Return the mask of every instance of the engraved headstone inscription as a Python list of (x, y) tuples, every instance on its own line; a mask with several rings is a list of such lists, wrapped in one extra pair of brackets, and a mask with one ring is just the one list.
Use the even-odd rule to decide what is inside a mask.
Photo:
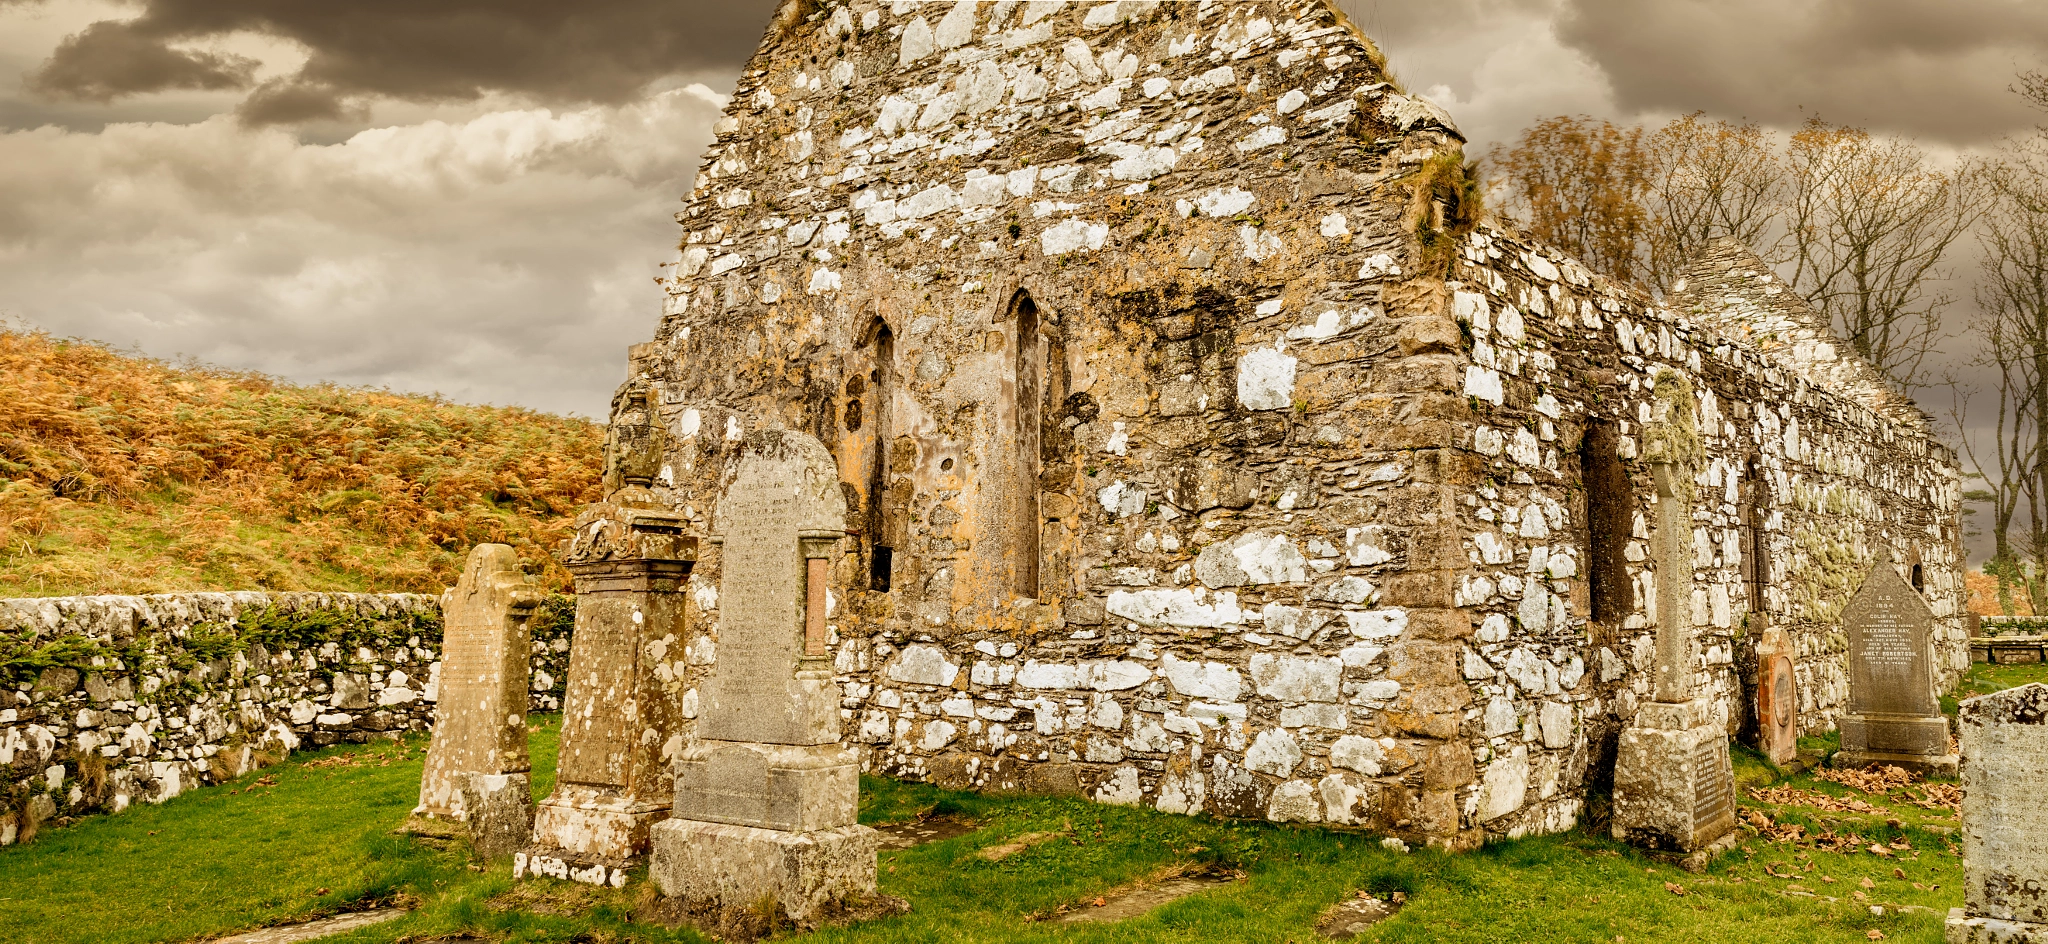
[(2048, 944), (2048, 685), (2036, 683), (1964, 700), (1960, 707), (1963, 857), (1965, 906), (1950, 911), (1945, 934), (1948, 944)]
[(1950, 749), (1949, 727), (1936, 699), (1930, 639), (1935, 616), (1924, 598), (1899, 574), (1887, 548), (1881, 545), (1867, 577), (1843, 610), (1842, 621), (1848, 640), (1849, 706), (1841, 722), (1842, 749), (1834, 759), (1839, 766), (1890, 764), (1928, 774), (1954, 776), (1958, 761)]
[(696, 738), (677, 761), (674, 816), (654, 829), (652, 875), (663, 891), (693, 911), (744, 911), (772, 899), (780, 919), (803, 923), (835, 899), (874, 893), (876, 878), (875, 833), (857, 823), (858, 757), (839, 742), (839, 693), (828, 654), (830, 583), (844, 556), (837, 550), (847, 517), (836, 464), (822, 443), (806, 433), (766, 429), (746, 436), (727, 476), (714, 521), (721, 531), (719, 645), (702, 703)]
[(524, 575), (513, 547), (488, 543), (472, 549), (457, 585), (444, 593), (441, 600), (444, 630), (443, 658), (439, 668), (435, 722), (414, 817), (467, 821), (463, 788), (470, 775), (517, 775), (523, 783), (530, 768), (525, 725), (529, 674), (529, 637), (527, 621), (541, 597)]

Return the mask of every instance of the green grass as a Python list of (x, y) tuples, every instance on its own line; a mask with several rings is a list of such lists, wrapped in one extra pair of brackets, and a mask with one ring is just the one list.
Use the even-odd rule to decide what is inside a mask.
[[(1734, 753), (1745, 810), (1807, 830), (1805, 843), (1773, 842), (1745, 831), (1743, 845), (1700, 875), (1686, 874), (1590, 831), (1496, 843), (1466, 855), (1389, 851), (1370, 836), (1319, 829), (1182, 817), (1058, 798), (975, 795), (874, 778), (863, 779), (862, 821), (874, 824), (947, 813), (978, 824), (968, 835), (880, 855), (882, 889), (912, 902), (911, 913), (810, 935), (819, 942), (1063, 941), (1136, 942), (1309, 942), (1321, 910), (1362, 890), (1409, 895), (1409, 905), (1362, 940), (1384, 942), (1566, 941), (1693, 944), (1703, 942), (1868, 941), (1939, 942), (1944, 912), (1961, 902), (1961, 865), (1953, 843), (1954, 813), (1915, 806), (1907, 793), (1873, 796), (1808, 776), (1788, 778), (1750, 751)], [(467, 932), (506, 942), (699, 942), (702, 937), (636, 920), (645, 880), (621, 892), (530, 882), (524, 891), (582, 904), (567, 915), (537, 914), (491, 903), (515, 887), (506, 866), (476, 871), (465, 853), (391, 833), (416, 802), (424, 739), (392, 745), (342, 747), (312, 753), (230, 784), (47, 832), (34, 843), (0, 850), (0, 940), (97, 944), (187, 940), (324, 913), (367, 901), (404, 900), (420, 906), (404, 919), (330, 939), (340, 944), (385, 944)], [(1242, 873), (1243, 878), (1115, 925), (1070, 925), (1030, 920), (1166, 870), (1191, 866)], [(1747, 791), (1775, 784), (1873, 804), (1875, 813), (1837, 812), (1804, 803), (1769, 804)], [(1971, 694), (2048, 677), (2039, 666), (1977, 666), (1963, 686)], [(551, 788), (556, 731), (554, 718), (532, 737), (536, 798)], [(1061, 836), (996, 863), (974, 854), (1023, 834), (1048, 832)], [(1866, 851), (1883, 843), (1890, 857)]]
[(1941, 700), (1942, 712), (1951, 716), (1955, 715), (1960, 701), (1971, 697), (2037, 682), (2048, 682), (2048, 664), (2037, 663), (2025, 664), (1993, 665), (1982, 663), (1974, 663), (1970, 672), (1966, 674), (1952, 693)]

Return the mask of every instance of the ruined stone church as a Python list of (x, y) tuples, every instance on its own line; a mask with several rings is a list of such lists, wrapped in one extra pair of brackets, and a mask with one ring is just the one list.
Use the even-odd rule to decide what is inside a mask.
[[(1892, 393), (1766, 265), (1734, 243), (1718, 246), (1662, 301), (1608, 279), (1480, 214), (1452, 117), (1402, 88), (1369, 38), (1324, 0), (1063, 3), (790, 0), (741, 78), (681, 213), (680, 253), (661, 278), (668, 300), (652, 341), (635, 346), (614, 411), (608, 486), (633, 489), (683, 532), (716, 537), (720, 482), (745, 435), (766, 428), (810, 433), (833, 453), (848, 511), (832, 564), (828, 630), (844, 734), (869, 771), (979, 789), (1066, 792), (1169, 811), (1352, 825), (1447, 845), (1568, 828), (1612, 775), (1616, 736), (1652, 692), (1652, 631), (1661, 617), (1698, 627), (1692, 669), (1732, 737), (1753, 726), (1754, 646), (1766, 626), (1787, 631), (1796, 649), (1799, 725), (1809, 734), (1833, 727), (1846, 695), (1840, 610), (1879, 545), (1934, 607), (1936, 673), (1947, 686), (1966, 665), (1957, 460), (1915, 406)], [(702, 677), (719, 656), (719, 550), (707, 540), (661, 660), (680, 729), (642, 742), (687, 741)], [(1661, 586), (1650, 532), (1659, 500), (1690, 514), (1690, 586)], [(1681, 477), (1662, 496), (1645, 454), (1654, 448)]]

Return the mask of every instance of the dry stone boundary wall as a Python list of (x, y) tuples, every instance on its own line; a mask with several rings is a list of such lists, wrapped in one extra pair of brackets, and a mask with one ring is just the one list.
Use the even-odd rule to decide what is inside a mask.
[[(418, 594), (196, 592), (153, 595), (0, 599), (0, 846), (32, 837), (38, 828), (97, 812), (119, 812), (136, 801), (163, 802), (192, 787), (224, 781), (277, 761), (296, 749), (393, 738), (431, 726), (437, 696), (442, 630), (438, 599)], [(567, 597), (551, 597), (535, 621), (529, 711), (559, 711), (567, 666), (572, 613)]]

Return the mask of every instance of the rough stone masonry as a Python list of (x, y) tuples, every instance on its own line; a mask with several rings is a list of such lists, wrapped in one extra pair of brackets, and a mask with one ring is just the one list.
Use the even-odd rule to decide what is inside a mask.
[[(1663, 304), (1470, 212), (1461, 136), (1443, 110), (1402, 90), (1370, 40), (1325, 2), (827, 2), (786, 4), (739, 83), (685, 207), (660, 328), (632, 352), (615, 419), (660, 433), (614, 439), (614, 465), (644, 469), (650, 502), (707, 534), (720, 481), (748, 433), (772, 427), (810, 432), (833, 452), (848, 507), (829, 630), (844, 724), (870, 770), (963, 786), (1080, 792), (1107, 802), (1280, 820), (1355, 824), (1449, 845), (1568, 827), (1653, 685), (1657, 602), (1690, 609), (1697, 642), (1688, 656), (1707, 724), (1741, 732), (1755, 699), (1754, 644), (1767, 624), (1790, 638), (1802, 729), (1834, 727), (1846, 696), (1841, 607), (1877, 544), (1892, 545), (1933, 608), (1934, 674), (1944, 687), (1964, 668), (1956, 461), (1913, 404), (1893, 395), (1762, 262), (1734, 243), (1713, 247)], [(1663, 374), (1694, 390), (1690, 577), (1661, 573), (1648, 547), (1656, 487), (1640, 442)], [(680, 692), (676, 732), (689, 737), (723, 626), (715, 549), (688, 579), (686, 641), (658, 658)]]
[[(205, 592), (180, 594), (0, 599), (0, 638), (18, 653), (70, 652), (78, 664), (49, 667), (0, 690), (0, 812), (0, 846), (30, 837), (42, 822), (122, 810), (135, 801), (162, 802), (200, 785), (233, 778), (302, 747), (393, 738), (429, 726), (440, 691), (442, 628), (435, 598), (413, 594)], [(557, 708), (556, 681), (566, 673), (567, 628), (536, 640), (530, 655), (532, 687), (525, 700), (530, 711)]]

